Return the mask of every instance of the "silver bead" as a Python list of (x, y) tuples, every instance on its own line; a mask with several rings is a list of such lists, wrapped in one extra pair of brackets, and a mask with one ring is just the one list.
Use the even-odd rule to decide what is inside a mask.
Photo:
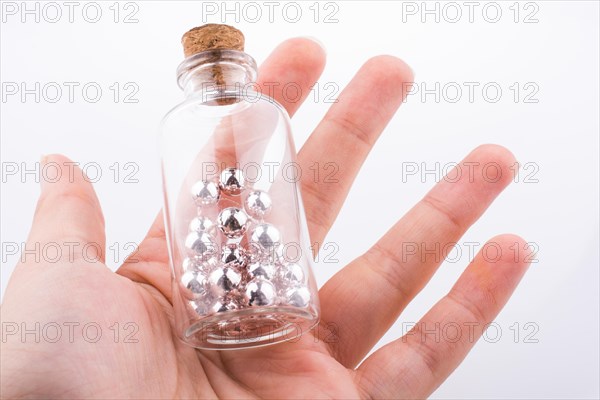
[(249, 281), (246, 287), (246, 295), (248, 299), (248, 304), (251, 306), (265, 306), (273, 304), (276, 296), (274, 286), (270, 282), (260, 279)]
[(210, 234), (214, 234), (216, 229), (214, 222), (208, 218), (203, 216), (200, 216), (193, 218), (189, 225), (189, 230), (192, 232), (196, 231), (197, 232), (204, 232)]
[(215, 255), (216, 247), (212, 237), (206, 233), (190, 232), (185, 240), (185, 246), (190, 256), (195, 258), (198, 261), (206, 261)]
[(220, 197), (220, 188), (215, 182), (211, 181), (200, 180), (193, 185), (191, 190), (194, 200), (198, 206), (205, 206), (212, 205), (217, 203)]
[(310, 299), (310, 294), (309, 290), (305, 287), (301, 286), (302, 287), (296, 287), (286, 290), (286, 300), (289, 305), (302, 308), (308, 306)]
[(252, 242), (258, 244), (262, 248), (267, 250), (275, 248), (280, 242), (280, 233), (273, 225), (269, 224), (259, 224), (253, 230), (250, 238)]
[(247, 197), (244, 204), (245, 208), (249, 215), (255, 218), (260, 219), (264, 218), (270, 211), (272, 207), (272, 202), (270, 196), (266, 192), (260, 191), (253, 191)]
[(223, 246), (221, 256), (221, 262), (229, 267), (240, 268), (245, 265), (245, 254), (243, 248), (237, 244), (227, 244)]
[(237, 238), (243, 235), (247, 229), (249, 221), (246, 213), (238, 208), (230, 207), (222, 210), (218, 217), (218, 225), (220, 230), (229, 238)]
[(248, 271), (252, 278), (262, 278), (267, 280), (271, 280), (275, 273), (275, 266), (270, 263), (260, 262), (256, 262), (248, 265)]
[(206, 295), (206, 280), (204, 276), (196, 272), (189, 271), (183, 274), (181, 278), (181, 281), (184, 287), (191, 292), (194, 297), (200, 297)]
[(284, 266), (281, 272), (282, 279), (287, 282), (296, 284), (303, 283), (304, 279), (304, 272), (302, 268), (299, 264), (295, 263), (291, 263)]
[(238, 306), (234, 301), (225, 299), (220, 299), (218, 300), (212, 304), (210, 308), (212, 312), (217, 313), (230, 311), (234, 310), (238, 308)]
[(224, 192), (230, 195), (239, 195), (244, 188), (245, 184), (245, 179), (240, 169), (233, 168), (227, 168), (221, 172), (220, 181), (221, 188)]
[(239, 285), (242, 280), (242, 275), (235, 268), (225, 267), (220, 267), (213, 271), (209, 276), (208, 280), (210, 284), (211, 284), (217, 295), (225, 295), (232, 290), (236, 289)]

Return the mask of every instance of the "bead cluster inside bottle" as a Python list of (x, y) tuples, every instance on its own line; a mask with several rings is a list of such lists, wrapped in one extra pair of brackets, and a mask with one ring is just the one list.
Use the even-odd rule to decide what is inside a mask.
[[(189, 233), (185, 240), (186, 256), (182, 264), (183, 274), (180, 282), (189, 293), (191, 307), (198, 315), (207, 315), (242, 309), (247, 307), (284, 305), (304, 308), (309, 304), (310, 296), (303, 269), (300, 265), (286, 257), (279, 229), (267, 220), (273, 205), (269, 193), (247, 187), (241, 171), (235, 168), (227, 168), (221, 174), (219, 182), (201, 180), (192, 185), (189, 198), (197, 205), (198, 215), (189, 222)], [(216, 220), (212, 220), (210, 214), (211, 206), (218, 205), (221, 198), (240, 196), (244, 207), (225, 207), (219, 209)]]
[[(234, 167), (227, 167), (221, 172), (219, 177), (211, 179), (199, 179), (191, 185), (189, 192), (190, 207), (195, 207), (197, 213), (188, 223), (188, 231), (183, 241), (184, 250), (180, 268), (179, 289), (186, 302), (190, 319), (219, 321), (203, 328), (204, 341), (229, 342), (233, 339), (249, 340), (276, 334), (294, 336), (298, 335), (293, 324), (296, 318), (288, 311), (292, 308), (306, 311), (311, 302), (311, 291), (308, 285), (309, 276), (301, 257), (289, 256), (277, 219), (271, 220), (271, 212), (279, 206), (266, 191), (256, 189), (244, 177), (242, 170)], [(190, 331), (196, 335), (197, 326)], [(288, 313), (280, 314), (285, 309)]]

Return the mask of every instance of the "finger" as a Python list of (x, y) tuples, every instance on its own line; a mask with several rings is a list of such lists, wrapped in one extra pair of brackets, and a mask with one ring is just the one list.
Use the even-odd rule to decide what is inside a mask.
[(167, 300), (171, 301), (171, 273), (169, 267), (169, 260), (164, 225), (164, 217), (162, 211), (159, 211), (147, 234), (137, 248), (124, 262), (117, 270), (117, 273), (130, 279), (135, 282), (148, 285), (158, 290)]
[(46, 171), (41, 178), (41, 194), (39, 198), (26, 248), (39, 250), (46, 249), (43, 253), (44, 257), (35, 256), (31, 257), (24, 256), (25, 262), (30, 259), (52, 264), (61, 261), (77, 262), (81, 261), (92, 262), (104, 262), (105, 248), (105, 230), (104, 219), (98, 199), (91, 184), (81, 169), (77, 167), (75, 163), (61, 155), (48, 155), (41, 160), (41, 170)]
[[(284, 107), (291, 116), (310, 93), (310, 88), (319, 77), (325, 65), (325, 52), (316, 42), (307, 39), (298, 38), (288, 40), (279, 45), (265, 61), (259, 71), (257, 82), (258, 88), (270, 95)], [(137, 282), (148, 284), (156, 288), (169, 299), (171, 298), (170, 275), (165, 239), (164, 219), (161, 211), (135, 253), (124, 262), (117, 272)], [(290, 82), (298, 85), (301, 95), (297, 99), (287, 95), (283, 89)]]
[(318, 177), (313, 173), (302, 173), (302, 194), (306, 211), (311, 241), (321, 242), (332, 225), (351, 186), (361, 166), (375, 142), (406, 96), (413, 79), (412, 70), (403, 61), (391, 56), (378, 56), (367, 61), (340, 95), (337, 103), (332, 106), (299, 153), (299, 163), (307, 172), (316, 168), (320, 172)]
[(471, 349), (486, 327), (496, 316), (506, 303), (526, 271), (532, 257), (524, 240), (514, 235), (500, 235), (487, 243), (464, 272), (449, 293), (441, 300), (403, 337), (383, 347), (367, 359), (358, 370), (358, 377), (363, 389), (372, 398), (424, 398), (429, 396), (448, 376), (460, 363)]
[(322, 317), (324, 321), (336, 324), (340, 336), (332, 345), (332, 351), (341, 363), (348, 367), (353, 367), (365, 356), (394, 322), (409, 302), (424, 286), (444, 259), (444, 252), (448, 252), (464, 233), (482, 214), (500, 192), (511, 182), (511, 168), (515, 163), (514, 156), (502, 146), (486, 145), (477, 148), (471, 153), (378, 241), (374, 246), (330, 279), (320, 291), (322, 306)]
[(324, 69), (326, 57), (325, 50), (315, 41), (304, 38), (293, 38), (283, 42), (270, 54), (259, 69), (257, 81), (260, 90), (265, 94), (273, 98), (285, 108), (291, 117), (294, 114), (309, 94), (311, 88), (319, 78)]

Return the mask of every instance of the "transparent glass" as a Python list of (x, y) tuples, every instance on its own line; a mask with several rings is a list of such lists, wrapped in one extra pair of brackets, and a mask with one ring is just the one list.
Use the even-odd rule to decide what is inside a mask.
[(229, 50), (202, 52), (185, 59), (178, 69), (178, 81), (187, 98), (167, 114), (161, 123), (160, 144), (164, 193), (164, 210), (166, 233), (173, 276), (173, 303), (177, 333), (183, 341), (195, 347), (207, 349), (236, 349), (272, 344), (298, 337), (316, 325), (319, 315), (318, 295), (312, 269), (312, 256), (299, 185), (301, 175), (286, 111), (274, 100), (253, 90), (256, 71), (255, 61), (244, 52)]

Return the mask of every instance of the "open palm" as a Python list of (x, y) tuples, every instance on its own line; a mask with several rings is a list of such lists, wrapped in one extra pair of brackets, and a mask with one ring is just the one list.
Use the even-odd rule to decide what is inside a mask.
[[(105, 242), (104, 221), (95, 192), (79, 170), (71, 177), (67, 158), (53, 154), (44, 160), (63, 167), (62, 178), (56, 183), (44, 182), (26, 249), (55, 247), (62, 250), (55, 259), (25, 254), (11, 277), (2, 308), (2, 397), (141, 398), (355, 398), (364, 397), (387, 398), (425, 397), (443, 382), (469, 351), (487, 323), (495, 317), (509, 297), (528, 266), (525, 256), (515, 257), (514, 245), (525, 250), (525, 241), (514, 235), (502, 235), (492, 239), (502, 255), (491, 260), (482, 254), (476, 256), (450, 292), (437, 303), (407, 335), (385, 346), (360, 363), (443, 261), (418, 252), (402, 253), (402, 243), (414, 243), (428, 249), (455, 243), (511, 180), (512, 154), (500, 146), (486, 145), (473, 150), (464, 161), (473, 171), (457, 180), (441, 181), (383, 237), (371, 249), (340, 271), (320, 291), (322, 317), (319, 327), (295, 341), (261, 348), (231, 351), (199, 351), (180, 342), (174, 334), (171, 299), (171, 281), (162, 215), (158, 216), (136, 253), (114, 273), (104, 265)], [(307, 168), (316, 162), (338, 164), (338, 183), (314, 181), (306, 173), (301, 185), (312, 243), (322, 241), (334, 221), (360, 167), (377, 138), (404, 99), (413, 75), (408, 66), (392, 56), (374, 57), (363, 66), (315, 130), (298, 155), (298, 162)], [(291, 81), (301, 86), (304, 100), (325, 66), (324, 50), (308, 39), (291, 39), (278, 46), (259, 71), (261, 87), (276, 87), (272, 95), (293, 115), (302, 101), (287, 102), (280, 89)], [(438, 323), (472, 327), (472, 335), (463, 335), (457, 340), (435, 340), (426, 333)], [(489, 162), (498, 163), (502, 173), (500, 179), (486, 180), (480, 169)]]

